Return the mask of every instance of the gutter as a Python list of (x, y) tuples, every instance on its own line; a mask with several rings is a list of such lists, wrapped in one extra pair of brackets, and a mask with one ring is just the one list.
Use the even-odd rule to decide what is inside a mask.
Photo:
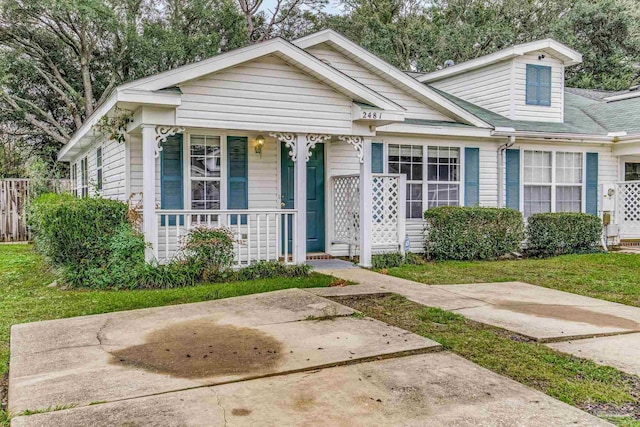
[(602, 135), (566, 133), (551, 133), (541, 132), (523, 131), (507, 130), (513, 128), (497, 128), (492, 133), (493, 136), (509, 136), (514, 135), (520, 138), (545, 139), (549, 140), (550, 139), (562, 141), (573, 142), (577, 140), (584, 143), (613, 143), (616, 137), (610, 133), (606, 135)]
[(514, 145), (516, 141), (516, 132), (514, 128), (501, 128), (497, 127), (491, 134), (495, 136), (508, 136), (509, 140), (508, 142), (498, 147), (498, 208), (504, 207), (505, 198), (504, 189), (504, 154), (506, 150)]

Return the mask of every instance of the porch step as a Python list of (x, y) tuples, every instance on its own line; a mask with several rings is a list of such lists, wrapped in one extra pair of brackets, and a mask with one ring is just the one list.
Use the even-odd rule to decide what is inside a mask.
[(314, 260), (329, 260), (334, 258), (330, 255), (325, 253), (308, 253), (307, 256), (307, 261)]

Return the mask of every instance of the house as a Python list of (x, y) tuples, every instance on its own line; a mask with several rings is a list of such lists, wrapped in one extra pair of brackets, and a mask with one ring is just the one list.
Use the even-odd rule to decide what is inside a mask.
[[(97, 194), (126, 201), (130, 195), (142, 203), (143, 231), (150, 246), (148, 257), (163, 262), (176, 255), (181, 237), (193, 225), (228, 226), (237, 234), (236, 264), (244, 264), (263, 259), (303, 262), (311, 255), (326, 254), (334, 256), (359, 255), (361, 264), (368, 266), (373, 252), (422, 249), (423, 211), (435, 206), (454, 205), (507, 206), (522, 211), (525, 217), (537, 212), (578, 211), (611, 216), (614, 233), (623, 239), (640, 238), (640, 92), (606, 93), (564, 87), (564, 68), (581, 63), (581, 54), (551, 39), (523, 44), (430, 73), (407, 73), (399, 70), (334, 31), (325, 30), (291, 42), (276, 38), (119, 86), (60, 150), (59, 161), (70, 162), (77, 195)], [(104, 115), (111, 117), (124, 111), (131, 115), (122, 143), (110, 139), (96, 127)]]

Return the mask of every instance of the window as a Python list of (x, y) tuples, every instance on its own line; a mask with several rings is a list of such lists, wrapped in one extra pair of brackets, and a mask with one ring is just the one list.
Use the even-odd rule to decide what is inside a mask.
[(556, 212), (580, 212), (582, 209), (582, 194), (583, 172), (583, 153), (568, 153), (558, 152), (556, 155)]
[(549, 212), (582, 212), (583, 179), (583, 154), (579, 153), (534, 151), (524, 151), (524, 195), (523, 200), (525, 217), (538, 213)]
[(79, 193), (78, 192), (78, 185), (79, 185), (77, 177), (77, 163), (73, 163), (71, 167), (71, 176), (73, 187), (73, 195), (77, 197)]
[(103, 168), (102, 151), (102, 147), (98, 147), (96, 151), (96, 163), (97, 185), (97, 189), (98, 191), (102, 191), (103, 187)]
[(81, 183), (80, 188), (81, 196), (83, 197), (87, 197), (88, 195), (88, 160), (86, 156), (85, 158), (81, 159), (80, 163)]
[(190, 175), (191, 209), (220, 209), (221, 167), (221, 153), (220, 138), (211, 136), (202, 136), (192, 135), (190, 138)]
[(625, 176), (624, 180), (627, 181), (636, 181), (640, 180), (640, 163), (630, 162), (625, 162)]
[(428, 147), (427, 186), (428, 208), (443, 206), (455, 206), (459, 205), (460, 194), (459, 190), (460, 184), (460, 149), (447, 147)]
[(406, 217), (409, 218), (421, 219), (423, 214), (423, 147), (415, 145), (389, 145), (388, 167), (389, 173), (396, 174), (405, 174), (407, 178), (406, 201)]
[(530, 105), (551, 106), (551, 67), (529, 64), (526, 65), (526, 104)]

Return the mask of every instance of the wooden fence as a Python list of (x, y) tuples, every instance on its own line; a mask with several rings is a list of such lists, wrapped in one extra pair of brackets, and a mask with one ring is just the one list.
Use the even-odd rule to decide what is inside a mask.
[[(8, 179), (4, 180), (0, 180), (0, 242), (14, 242), (29, 241), (29, 235), (25, 219), (25, 211), (26, 203), (29, 197), (31, 185), (29, 179)], [(60, 192), (69, 192), (72, 188), (72, 180), (53, 180), (46, 183), (51, 191)]]

